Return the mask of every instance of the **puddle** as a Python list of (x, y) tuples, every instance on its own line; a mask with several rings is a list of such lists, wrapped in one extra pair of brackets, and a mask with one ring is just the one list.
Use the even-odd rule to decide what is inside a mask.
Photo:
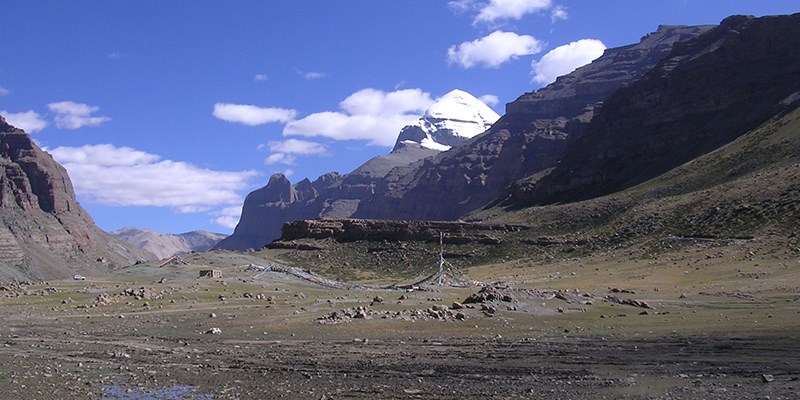
[(195, 392), (195, 387), (186, 385), (177, 385), (167, 388), (156, 388), (152, 389), (136, 387), (136, 388), (117, 386), (107, 386), (103, 388), (103, 400), (166, 400), (170, 399), (195, 400), (210, 400), (214, 398), (212, 394), (202, 393)]

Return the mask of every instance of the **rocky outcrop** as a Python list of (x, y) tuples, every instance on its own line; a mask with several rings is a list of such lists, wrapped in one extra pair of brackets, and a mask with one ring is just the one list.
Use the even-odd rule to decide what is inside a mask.
[(571, 142), (581, 135), (593, 117), (598, 104), (624, 85), (634, 82), (650, 70), (671, 51), (673, 44), (696, 37), (713, 27), (660, 26), (658, 30), (644, 37), (638, 44), (606, 50), (603, 56), (565, 76), (537, 92), (525, 94), (507, 106), (505, 115), (486, 132), (434, 157), (422, 160), (409, 167), (395, 169), (377, 184), (375, 196), (361, 202), (354, 217), (380, 219), (454, 220), (495, 200), (512, 182), (554, 167)]
[(65, 278), (75, 273), (88, 274), (106, 272), (110, 267), (132, 263), (140, 259), (154, 258), (150, 254), (123, 243), (97, 228), (90, 217), (77, 202), (71, 182), (65, 169), (37, 146), (25, 132), (8, 124), (0, 116), (0, 280), (15, 279), (42, 279)]
[(608, 99), (581, 137), (565, 153), (560, 163), (545, 177), (522, 181), (509, 191), (505, 204), (515, 206), (577, 201), (616, 192), (651, 179), (700, 156), (717, 149), (781, 113), (796, 108), (800, 94), (800, 14), (758, 18), (738, 16), (728, 18), (717, 27), (693, 40), (676, 45), (670, 55), (642, 79), (621, 89)]
[(226, 237), (226, 235), (204, 231), (193, 231), (180, 234), (164, 234), (145, 229), (131, 228), (123, 228), (110, 233), (116, 238), (124, 241), (136, 247), (147, 251), (162, 259), (176, 255), (184, 254), (194, 252), (204, 252), (210, 249)]
[(440, 240), (440, 234), (444, 243), (469, 243), (494, 244), (499, 242), (498, 236), (509, 233), (529, 229), (524, 225), (468, 223), (464, 222), (431, 221), (365, 220), (361, 219), (320, 219), (316, 220), (303, 220), (286, 223), (283, 227), (280, 241), (275, 242), (270, 246), (278, 248), (282, 247), (284, 242), (300, 239), (326, 239), (330, 238), (340, 242), (367, 241), (422, 241), (427, 242)]

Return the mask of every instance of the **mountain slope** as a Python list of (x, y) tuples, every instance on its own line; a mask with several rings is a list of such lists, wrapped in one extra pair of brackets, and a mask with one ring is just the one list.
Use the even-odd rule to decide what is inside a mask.
[(71, 182), (65, 169), (37, 146), (25, 132), (9, 125), (0, 117), (0, 280), (19, 279), (55, 279), (69, 277), (75, 273), (88, 274), (107, 272), (110, 267), (129, 264), (141, 259), (153, 259), (151, 254), (119, 241), (97, 228), (91, 218), (76, 201)]
[(475, 213), (473, 217), (496, 223), (526, 221), (534, 235), (581, 235), (599, 241), (617, 243), (630, 240), (651, 241), (656, 248), (670, 244), (670, 238), (701, 238), (709, 240), (774, 235), (785, 238), (788, 248), (800, 249), (800, 238), (797, 229), (800, 225), (800, 102), (796, 101), (783, 112), (728, 144), (677, 167), (666, 173), (628, 189), (592, 199), (563, 204), (529, 207), (511, 210), (496, 207)]
[(680, 46), (652, 72), (639, 81), (622, 89), (609, 98), (585, 132), (565, 154), (557, 167), (545, 177), (530, 179), (516, 186), (506, 204), (526, 205), (576, 201), (619, 191), (653, 178), (697, 157), (719, 148), (793, 106), (800, 94), (800, 13), (795, 15), (757, 18), (740, 16), (727, 18), (718, 28)]
[(596, 106), (620, 87), (638, 79), (670, 53), (673, 43), (691, 39), (713, 27), (660, 26), (657, 31), (646, 36), (637, 44), (609, 49), (599, 58), (534, 93), (528, 93), (507, 105), (505, 114), (488, 131), (434, 157), (420, 161), (409, 167), (397, 169), (380, 181), (375, 195), (362, 202), (354, 216), (359, 218), (451, 220), (456, 219), (493, 201), (514, 181), (554, 166), (571, 141), (581, 134), (592, 117)]
[(436, 101), (416, 124), (405, 127), (401, 132), (394, 148), (389, 154), (373, 158), (344, 176), (334, 173), (327, 174), (312, 182), (306, 178), (293, 186), (283, 174), (273, 174), (267, 185), (249, 194), (245, 200), (241, 217), (233, 234), (220, 242), (215, 248), (220, 249), (238, 250), (257, 249), (280, 237), (282, 227), (285, 222), (323, 217), (343, 218), (353, 216), (361, 202), (373, 196), (377, 188), (390, 172), (402, 170), (418, 161), (435, 155), (443, 150), (483, 131), (498, 116), (490, 108), (468, 93), (458, 90), (453, 90)]
[(192, 252), (203, 252), (209, 250), (220, 241), (226, 237), (226, 235), (203, 231), (195, 231), (178, 234), (163, 234), (146, 229), (130, 228), (123, 228), (110, 233), (116, 238), (124, 241), (136, 247), (147, 251), (162, 259), (175, 255), (184, 254)]

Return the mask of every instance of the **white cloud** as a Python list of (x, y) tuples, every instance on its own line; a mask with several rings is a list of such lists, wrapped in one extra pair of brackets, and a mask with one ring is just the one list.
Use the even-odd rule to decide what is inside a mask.
[(296, 157), (294, 155), (283, 153), (273, 153), (268, 156), (265, 160), (265, 164), (269, 165), (276, 164), (294, 165), (296, 161)]
[(112, 119), (104, 116), (92, 116), (95, 112), (99, 111), (99, 107), (81, 103), (77, 103), (70, 101), (62, 101), (48, 104), (48, 108), (52, 111), (56, 113), (55, 118), (56, 127), (60, 129), (77, 129), (86, 126), (98, 126)]
[(456, 0), (448, 2), (449, 9), (458, 14), (475, 12), (475, 16), (473, 21), (473, 25), (486, 24), (490, 26), (498, 26), (498, 21), (511, 20), (520, 20), (525, 16), (531, 14), (543, 14), (549, 11), (552, 24), (557, 21), (567, 19), (568, 15), (565, 7), (554, 3), (550, 0), (491, 0), (487, 1), (473, 0)]
[(294, 165), (296, 160), (295, 154), (308, 155), (321, 154), (325, 153), (325, 147), (319, 143), (309, 141), (294, 139), (290, 139), (283, 141), (269, 141), (268, 146), (273, 153), (268, 156), (265, 160), (265, 164), (270, 165), (278, 163), (289, 165)]
[(569, 16), (566, 10), (566, 8), (560, 5), (555, 5), (557, 6), (554, 6), (550, 13), (551, 17), (551, 22), (554, 23), (560, 20), (564, 20), (568, 19)]
[(0, 114), (5, 118), (7, 123), (23, 130), (30, 134), (44, 129), (48, 124), (39, 114), (31, 110), (18, 113), (12, 113), (2, 110)]
[(519, 20), (525, 15), (544, 11), (553, 6), (551, 0), (490, 0), (489, 4), (484, 4), (480, 9), (475, 19), (475, 23), (483, 22), (492, 23), (497, 20), (512, 19)]
[(267, 75), (265, 74), (256, 74), (254, 78), (255, 81), (266, 81), (269, 79)]
[(499, 102), (499, 98), (495, 95), (489, 94), (485, 94), (487, 95), (480, 96), (479, 99), (480, 100), (484, 103), (490, 106), (493, 106), (498, 104)]
[(244, 124), (250, 126), (255, 126), (275, 122), (287, 122), (292, 120), (297, 115), (295, 110), (279, 108), (263, 108), (251, 105), (247, 105), (224, 103), (217, 103), (214, 105), (213, 116), (224, 121)]
[(109, 144), (47, 149), (68, 171), (78, 195), (98, 204), (113, 206), (143, 206), (168, 207), (177, 212), (214, 212), (214, 208), (227, 207), (241, 204), (244, 198), (239, 192), (248, 188), (248, 180), (258, 174), (254, 171), (216, 171), (197, 167), (188, 163), (162, 159), (156, 155), (126, 147), (116, 147)]
[(321, 72), (309, 71), (305, 71), (295, 68), (295, 72), (299, 75), (308, 80), (312, 80), (319, 79), (323, 78), (327, 76), (327, 74)]
[(4, 87), (2, 86), (0, 86), (0, 96), (4, 96), (10, 94), (10, 91)]
[(109, 168), (150, 164), (158, 162), (161, 158), (157, 155), (151, 154), (128, 147), (116, 147), (110, 144), (99, 144), (99, 145), (76, 147), (59, 147), (53, 150), (55, 158), (62, 164), (69, 164), (84, 165), (91, 164), (96, 166)]
[(465, 68), (471, 68), (477, 66), (490, 67), (495, 68), (506, 62), (521, 56), (539, 53), (542, 49), (542, 42), (530, 35), (521, 35), (511, 32), (506, 32), (498, 30), (486, 36), (470, 42), (464, 42), (457, 46), (451, 46), (448, 50), (448, 63), (456, 63)]
[(322, 78), (326, 76), (326, 74), (318, 72), (307, 72), (303, 74), (303, 77), (310, 80)]
[(354, 93), (349, 96), (340, 103), (341, 108), (350, 114), (355, 115), (391, 115), (424, 112), (433, 102), (429, 94), (419, 89), (408, 89), (398, 90), (391, 92), (385, 92), (377, 89), (367, 88)]
[(420, 116), (433, 102), (429, 94), (419, 89), (406, 89), (389, 92), (368, 88), (354, 93), (342, 101), (339, 107), (344, 111), (327, 111), (315, 113), (298, 120), (291, 121), (284, 127), (283, 134), (288, 136), (325, 137), (337, 140), (366, 140), (375, 145), (392, 146), (400, 130), (405, 126), (418, 120)]
[(557, 77), (567, 74), (573, 71), (577, 68), (589, 63), (602, 55), (606, 47), (601, 41), (594, 39), (582, 39), (575, 42), (560, 46), (548, 52), (538, 61), (532, 62), (532, 69), (533, 81), (542, 84), (547, 84), (555, 81)]
[(230, 229), (234, 229), (238, 223), (240, 219), (242, 210), (242, 206), (240, 205), (238, 206), (226, 207), (214, 213), (217, 217), (211, 220), (215, 223), (219, 225)]
[(119, 52), (112, 52), (107, 54), (107, 58), (113, 60), (115, 60), (127, 58), (128, 57), (124, 54)]
[(456, 0), (448, 2), (448, 7), (452, 10), (457, 13), (462, 13), (475, 10), (477, 6), (476, 0)]
[(271, 151), (276, 152), (295, 154), (303, 154), (307, 155), (314, 154), (321, 154), (325, 152), (325, 147), (319, 143), (309, 141), (294, 139), (289, 139), (284, 141), (270, 141), (268, 145)]

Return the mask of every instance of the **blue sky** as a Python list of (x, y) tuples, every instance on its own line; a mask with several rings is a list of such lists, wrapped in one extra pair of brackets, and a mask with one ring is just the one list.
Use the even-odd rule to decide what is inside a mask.
[(109, 231), (132, 225), (172, 234), (198, 229), (231, 233), (247, 193), (265, 184), (273, 172), (285, 172), (293, 182), (332, 171), (347, 173), (373, 156), (388, 153), (402, 124), (417, 119), (436, 98), (457, 87), (481, 98), (502, 115), (505, 104), (600, 54), (603, 48), (632, 44), (661, 24), (716, 24), (731, 14), (773, 15), (800, 12), (797, 0), (773, 1), (699, 0), (628, 1), (486, 0), (434, 1), (430, 0), (266, 1), (1, 1), (4, 31), (0, 35), (0, 114), (23, 128), (68, 169), (80, 201), (101, 228)]

